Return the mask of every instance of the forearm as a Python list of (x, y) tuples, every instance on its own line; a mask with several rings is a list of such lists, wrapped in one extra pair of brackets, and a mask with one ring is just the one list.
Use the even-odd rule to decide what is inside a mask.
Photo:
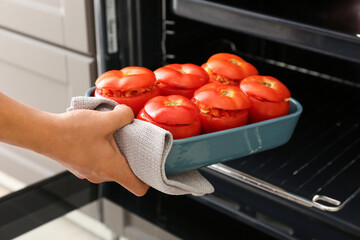
[(44, 112), (22, 104), (12, 99), (1, 93), (0, 94), (0, 141), (32, 150), (36, 152), (42, 153), (47, 145), (46, 143), (49, 141), (49, 132), (55, 129), (55, 115), (50, 113)]
[(0, 93), (0, 141), (21, 147), (29, 149), (54, 159), (80, 178), (86, 178), (92, 182), (97, 183), (108, 181), (113, 181), (117, 182), (139, 196), (144, 195), (149, 187), (134, 175), (129, 166), (125, 158), (119, 150), (114, 139), (113, 134), (116, 130), (132, 122), (134, 117), (131, 108), (124, 106), (117, 106), (113, 111), (107, 112), (102, 112), (87, 110), (79, 110), (61, 114), (53, 114), (41, 111), (22, 104)]

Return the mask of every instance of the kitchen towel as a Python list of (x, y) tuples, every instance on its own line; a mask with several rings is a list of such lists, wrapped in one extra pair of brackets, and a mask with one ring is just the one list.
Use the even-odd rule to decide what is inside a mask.
[[(197, 170), (193, 170), (168, 176), (165, 173), (165, 163), (168, 153), (170, 152), (173, 141), (172, 135), (167, 131), (150, 123), (135, 119), (132, 123), (125, 126), (114, 133), (114, 137), (119, 148), (126, 158), (134, 174), (144, 182), (150, 186), (164, 193), (172, 195), (178, 195), (191, 194), (197, 196), (212, 193), (214, 188)], [(111, 111), (118, 103), (109, 99), (98, 97), (74, 97), (71, 101), (71, 105), (66, 111), (71, 111), (79, 109), (88, 109), (100, 111)]]

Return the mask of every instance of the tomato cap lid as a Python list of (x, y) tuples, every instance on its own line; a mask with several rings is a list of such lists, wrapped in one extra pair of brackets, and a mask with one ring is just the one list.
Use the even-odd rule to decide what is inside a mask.
[(218, 83), (209, 83), (196, 90), (194, 94), (194, 99), (203, 104), (210, 107), (222, 109), (227, 110), (234, 110), (249, 109), (251, 105), (250, 101), (247, 95), (241, 91), (239, 87)]
[(95, 83), (96, 87), (99, 88), (118, 90), (124, 91), (129, 90), (133, 90), (151, 86), (156, 83), (156, 79), (154, 73), (150, 70), (143, 67), (139, 67), (132, 66), (117, 70), (112, 70), (104, 73), (98, 77)]
[(199, 66), (191, 63), (184, 64), (170, 64), (160, 68), (154, 71), (154, 73), (158, 82), (169, 86), (174, 87), (188, 89), (193, 89), (198, 88), (208, 82), (209, 76), (205, 70)]
[(190, 124), (198, 118), (199, 110), (195, 104), (192, 101), (185, 97), (180, 95), (172, 95), (168, 96), (158, 96), (149, 100), (144, 107), (145, 112), (157, 122), (168, 124)]
[(251, 64), (247, 62), (239, 56), (233, 54), (225, 53), (219, 53), (211, 56), (203, 67), (207, 67), (214, 73), (229, 79), (234, 80), (241, 80), (245, 77), (258, 74), (258, 70)]
[(289, 90), (282, 82), (275, 78), (270, 76), (262, 76), (258, 75), (256, 76), (250, 76), (246, 78), (240, 83), (240, 87), (247, 95), (252, 96), (258, 99), (276, 102), (287, 100), (289, 99), (291, 95)]

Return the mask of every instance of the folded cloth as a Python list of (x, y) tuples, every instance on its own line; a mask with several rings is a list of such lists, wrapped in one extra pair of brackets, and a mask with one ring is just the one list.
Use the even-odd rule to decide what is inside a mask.
[[(136, 176), (150, 186), (164, 193), (172, 195), (177, 195), (192, 194), (198, 196), (211, 193), (215, 190), (213, 187), (197, 170), (193, 170), (168, 176), (165, 173), (165, 161), (173, 143), (172, 135), (167, 131), (150, 123), (135, 119), (132, 123), (125, 126), (114, 133), (114, 137), (119, 148), (126, 158), (130, 167)], [(88, 109), (100, 111), (111, 111), (118, 103), (109, 99), (96, 97), (74, 97), (71, 102), (71, 106), (66, 110), (70, 111), (78, 109)]]

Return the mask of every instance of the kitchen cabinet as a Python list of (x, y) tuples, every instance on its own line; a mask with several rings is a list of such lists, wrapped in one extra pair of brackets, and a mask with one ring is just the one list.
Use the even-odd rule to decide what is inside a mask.
[[(57, 113), (64, 112), (69, 105), (72, 97), (82, 95), (94, 82), (97, 75), (96, 70), (96, 60), (92, 0), (79, 0), (75, 1), (67, 0), (0, 0), (0, 91), (13, 98), (23, 103), (42, 110)], [(64, 170), (60, 165), (36, 153), (0, 143), (0, 171), (16, 178), (27, 185), (53, 175)]]
[(56, 45), (86, 54), (93, 55), (95, 50), (92, 5), (92, 0), (79, 0), (75, 1), (71, 0), (0, 0), (0, 26), (43, 41), (49, 42)]

